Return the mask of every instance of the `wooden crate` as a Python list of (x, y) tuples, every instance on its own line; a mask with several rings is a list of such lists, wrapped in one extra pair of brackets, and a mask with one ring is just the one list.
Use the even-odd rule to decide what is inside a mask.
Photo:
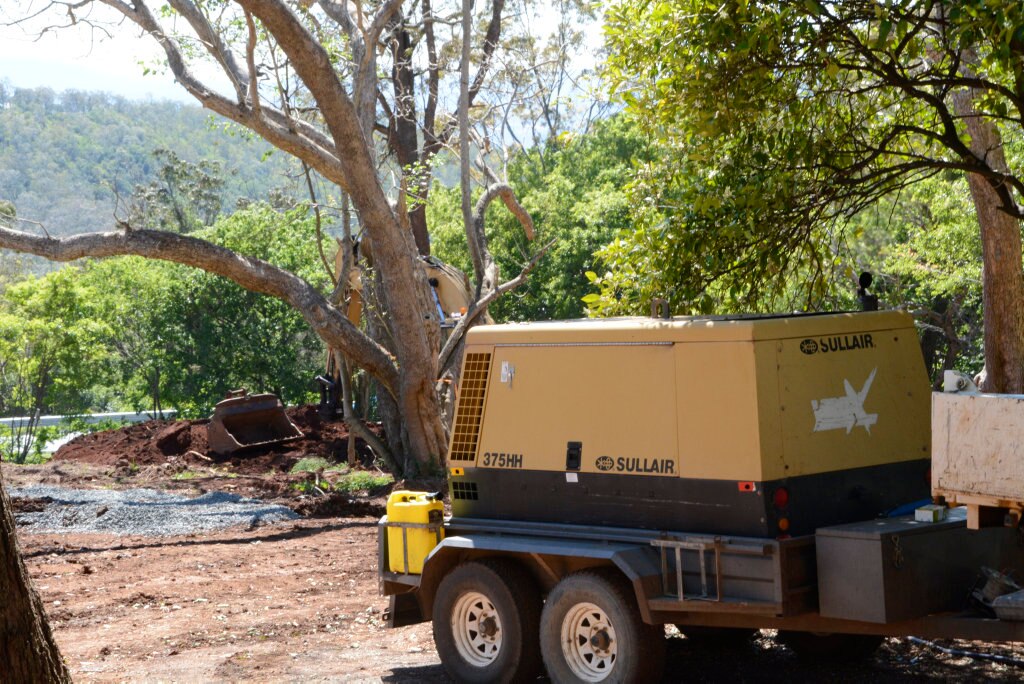
[(968, 511), (968, 527), (974, 529), (993, 524), (1018, 523), (1024, 506), (1024, 395), (933, 393), (932, 398), (932, 491), (935, 496), (944, 496), (948, 503), (967, 506)]

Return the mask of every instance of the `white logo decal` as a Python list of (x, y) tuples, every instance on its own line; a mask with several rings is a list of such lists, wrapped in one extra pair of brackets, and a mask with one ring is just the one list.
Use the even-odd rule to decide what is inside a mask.
[(814, 432), (844, 428), (848, 435), (855, 426), (862, 426), (870, 435), (870, 428), (877, 422), (878, 414), (867, 414), (864, 409), (864, 405), (866, 398), (876, 374), (877, 367), (870, 374), (859, 393), (854, 390), (849, 381), (844, 379), (845, 396), (825, 398), (811, 401), (815, 419)]

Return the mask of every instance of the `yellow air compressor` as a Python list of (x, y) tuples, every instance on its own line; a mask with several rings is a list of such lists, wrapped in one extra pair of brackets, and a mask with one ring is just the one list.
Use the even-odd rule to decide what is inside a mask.
[(699, 530), (705, 533), (766, 537), (810, 535), (819, 527), (866, 520), (899, 506), (929, 497), (930, 389), (912, 317), (904, 312), (879, 311), (867, 313), (614, 319), (507, 324), (477, 327), (469, 332), (449, 455), (452, 518), (508, 519), (637, 528)]
[(420, 492), (400, 490), (391, 493), (387, 501), (388, 557), (389, 571), (406, 574), (422, 574), (424, 561), (430, 552), (443, 538), (443, 504), (435, 493)]

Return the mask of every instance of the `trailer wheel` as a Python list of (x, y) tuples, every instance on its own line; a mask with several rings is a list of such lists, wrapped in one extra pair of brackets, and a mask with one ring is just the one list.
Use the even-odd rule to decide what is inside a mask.
[(433, 611), (433, 632), (437, 651), (448, 674), (458, 682), (516, 682), (533, 680), (540, 670), (538, 639), (541, 598), (535, 582), (526, 570), (514, 562), (502, 559), (487, 559), (459, 565), (442, 579), (435, 596)]
[(623, 578), (614, 573), (598, 571), (586, 571), (566, 576), (549, 594), (541, 616), (540, 637), (543, 660), (552, 682), (643, 682), (660, 680), (663, 667), (665, 644), (663, 627), (647, 625), (642, 622), (633, 590)]
[(776, 640), (792, 650), (798, 658), (810, 661), (818, 661), (849, 662), (866, 659), (872, 656), (884, 640), (884, 636), (876, 635), (829, 633), (819, 633), (779, 630)]

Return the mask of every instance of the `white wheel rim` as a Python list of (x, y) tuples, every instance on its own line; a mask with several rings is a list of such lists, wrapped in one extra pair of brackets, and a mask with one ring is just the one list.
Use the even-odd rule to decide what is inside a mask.
[(461, 658), (473, 666), (484, 667), (493, 663), (500, 651), (502, 642), (502, 631), (500, 618), (492, 602), (484, 595), (478, 592), (467, 592), (458, 597), (452, 613), (451, 624), (456, 648)]
[(561, 642), (564, 659), (574, 675), (583, 681), (592, 682), (600, 682), (610, 676), (614, 669), (617, 656), (617, 643), (614, 629), (604, 611), (595, 604), (585, 602), (576, 604), (568, 611), (562, 623), (561, 632)]

